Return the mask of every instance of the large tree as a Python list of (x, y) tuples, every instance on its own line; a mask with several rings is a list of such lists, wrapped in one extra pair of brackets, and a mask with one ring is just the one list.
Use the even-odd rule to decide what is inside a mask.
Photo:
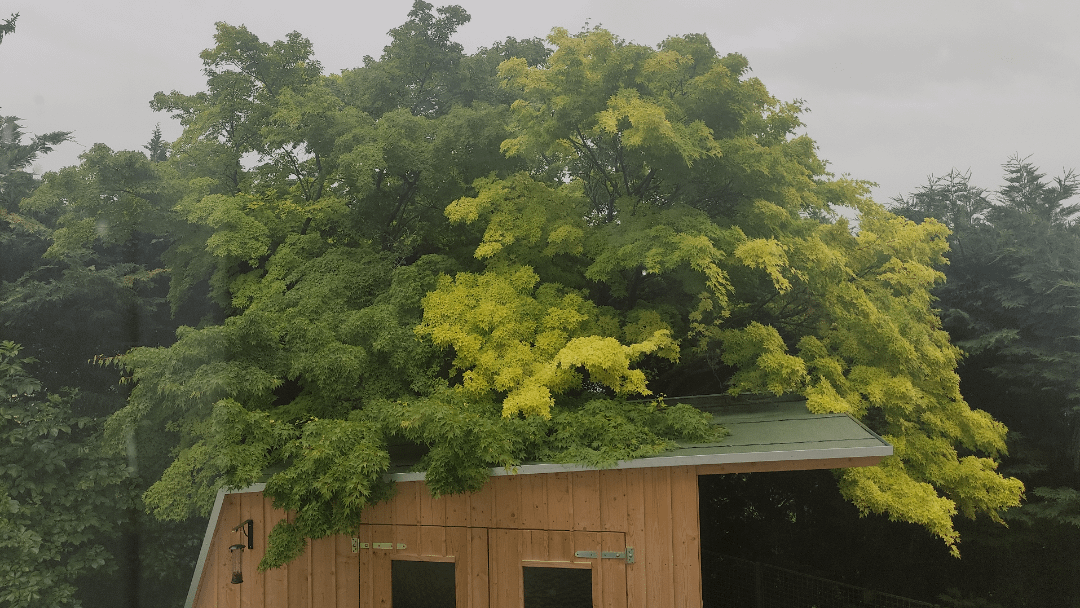
[[(681, 346), (673, 367), (656, 358), (653, 387), (672, 393), (712, 389), (803, 393), (813, 411), (847, 412), (866, 420), (894, 444), (897, 454), (878, 467), (841, 472), (841, 491), (865, 512), (879, 512), (928, 527), (955, 550), (952, 514), (991, 514), (1018, 502), (1020, 483), (997, 475), (994, 457), (1004, 452), (1004, 426), (963, 402), (954, 370), (959, 356), (931, 310), (929, 290), (939, 280), (946, 230), (933, 222), (918, 226), (892, 215), (865, 198), (862, 184), (828, 176), (806, 137), (793, 137), (800, 107), (773, 100), (756, 79), (745, 78), (746, 62), (740, 55), (718, 57), (706, 39), (694, 36), (669, 39), (656, 50), (623, 43), (601, 29), (573, 36), (557, 29), (549, 39), (558, 48), (543, 70), (510, 60), (501, 70), (523, 96), (514, 103), (517, 132), (502, 145), (509, 154), (529, 157), (539, 173), (477, 184), (479, 195), (450, 204), (447, 215), (462, 222), (482, 222), (488, 228), (475, 256), (488, 262), (487, 275), (498, 276), (519, 265), (537, 269), (543, 282), (578, 280), (567, 287), (589, 290), (591, 299), (621, 314), (627, 343), (639, 337), (628, 331), (637, 315), (654, 315), (650, 329), (669, 332)], [(532, 188), (562, 194), (576, 206), (545, 204), (547, 222), (529, 217), (531, 202), (543, 199), (517, 184), (523, 181)], [(857, 232), (830, 213), (834, 205), (848, 205), (862, 212)], [(462, 362), (468, 334), (452, 344), (459, 362), (483, 371), (483, 356)], [(528, 395), (537, 412), (553, 404), (543, 389)], [(504, 402), (503, 415), (519, 410), (513, 389)], [(561, 353), (554, 358), (558, 369), (566, 367)], [(434, 310), (426, 305), (424, 331)], [(553, 209), (565, 210), (562, 217), (550, 218)], [(529, 389), (528, 377), (513, 388)]]
[[(603, 464), (661, 451), (677, 437), (703, 437), (712, 431), (704, 418), (689, 407), (632, 398), (713, 391), (802, 393), (815, 412), (847, 412), (864, 420), (893, 443), (897, 453), (877, 467), (840, 473), (840, 490), (862, 510), (924, 525), (955, 551), (954, 514), (991, 516), (1019, 501), (1022, 485), (995, 472), (1005, 427), (962, 400), (955, 371), (958, 355), (931, 309), (930, 289), (940, 281), (947, 230), (936, 221), (915, 225), (867, 199), (865, 184), (828, 175), (811, 139), (795, 135), (802, 107), (773, 99), (739, 54), (720, 56), (704, 36), (670, 37), (656, 49), (626, 42), (603, 30), (553, 31), (546, 43), (510, 39), (467, 57), (450, 36), (469, 16), (457, 6), (437, 10), (419, 0), (379, 59), (338, 75), (322, 76), (308, 41), (296, 33), (270, 46), (243, 28), (219, 23), (215, 47), (203, 53), (208, 92), (158, 94), (153, 106), (177, 115), (186, 129), (165, 164), (178, 198), (170, 259), (173, 303), (208, 285), (227, 318), (181, 329), (168, 348), (137, 348), (119, 359), (135, 385), (127, 407), (109, 421), (116, 444), (141, 428), (170, 428), (179, 434), (173, 462), (144, 499), (163, 518), (207, 508), (217, 488), (267, 480), (267, 493), (297, 517), (274, 528), (264, 567), (297, 556), (307, 539), (348, 531), (388, 489), (381, 481), (392, 441), (411, 441), (428, 449), (421, 464), (437, 494), (478, 489), (492, 466), (511, 466), (530, 458)], [(832, 211), (839, 204), (861, 211), (857, 230)]]

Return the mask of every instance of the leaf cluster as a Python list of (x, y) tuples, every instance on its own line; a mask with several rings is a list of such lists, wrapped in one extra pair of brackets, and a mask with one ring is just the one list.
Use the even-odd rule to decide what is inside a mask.
[[(13, 587), (20, 595), (14, 605), (96, 605), (104, 590), (125, 581), (142, 581), (119, 589), (140, 589), (140, 601), (166, 601), (183, 593), (182, 573), (194, 559), (190, 521), (168, 525), (140, 515), (137, 497), (149, 478), (160, 476), (173, 441), (169, 433), (141, 428), (125, 437), (119, 450), (104, 456), (101, 446), (102, 418), (121, 408), (128, 394), (111, 367), (89, 364), (140, 345), (170, 341), (175, 324), (164, 305), (169, 276), (161, 257), (172, 241), (174, 191), (163, 166), (151, 167), (144, 155), (134, 152), (115, 152), (100, 144), (82, 155), (82, 165), (38, 177), (29, 172), (35, 159), (68, 139), (64, 132), (34, 137), (28, 146), (15, 118), (4, 118), (2, 149), (7, 171), (0, 179), (4, 202), (0, 230), (0, 332), (35, 357), (35, 398), (46, 405), (27, 406), (31, 398), (22, 396), (22, 425), (5, 425), (0, 435), (18, 449), (3, 459), (49, 487), (37, 503), (17, 498), (23, 506), (10, 521), (16, 522), (22, 550), (37, 551), (35, 561), (11, 555), (11, 565), (25, 572), (12, 580), (26, 579), (26, 586)], [(39, 440), (23, 434), (38, 413), (53, 421)], [(47, 474), (25, 459), (39, 457), (38, 448), (56, 455)], [(141, 545), (144, 562), (127, 559), (126, 550)], [(71, 494), (55, 491), (55, 483), (64, 486)], [(189, 307), (177, 312), (202, 315)], [(68, 553), (76, 557), (72, 565), (64, 561)], [(79, 387), (75, 393), (61, 387)]]

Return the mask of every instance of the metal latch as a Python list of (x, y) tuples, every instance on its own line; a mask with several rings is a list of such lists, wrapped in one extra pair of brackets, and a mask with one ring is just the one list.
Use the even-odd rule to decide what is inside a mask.
[(629, 564), (634, 563), (634, 551), (633, 547), (626, 547), (625, 551), (604, 551), (600, 552), (594, 551), (575, 551), (575, 557), (579, 558), (594, 559), (598, 558), (605, 559), (624, 559)]
[(360, 549), (374, 549), (391, 550), (395, 549), (402, 550), (407, 548), (407, 545), (403, 543), (397, 543), (395, 548), (395, 543), (375, 543), (359, 542), (359, 538), (352, 538), (352, 552), (357, 554)]

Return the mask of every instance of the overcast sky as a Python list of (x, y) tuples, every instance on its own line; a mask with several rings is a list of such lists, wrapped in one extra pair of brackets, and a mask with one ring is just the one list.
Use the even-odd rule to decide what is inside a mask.
[[(820, 1), (636, 0), (457, 0), (473, 17), (456, 36), (469, 52), (507, 37), (545, 36), (555, 25), (577, 31), (588, 21), (636, 43), (655, 45), (669, 35), (705, 33), (721, 53), (738, 52), (748, 56), (753, 73), (781, 100), (803, 99), (811, 111), (803, 119), (833, 172), (880, 183), (873, 193), (880, 203), (925, 183), (928, 175), (970, 169), (976, 185), (999, 187), (1002, 164), (1012, 155), (1029, 156), (1051, 176), (1080, 165), (1077, 110), (1080, 99), (1080, 3), (1066, 1), (1018, 2), (991, 0)], [(0, 0), (0, 18), (19, 11), (17, 30), (0, 44), (0, 114), (20, 116), (28, 133), (70, 129), (76, 138), (36, 164), (42, 172), (79, 162), (77, 156), (98, 141), (117, 149), (141, 149), (157, 122), (170, 141), (180, 134), (179, 125), (147, 104), (157, 90), (196, 93), (204, 84), (198, 52), (212, 45), (215, 21), (243, 24), (268, 43), (295, 30), (312, 40), (316, 55), (328, 73), (361, 65), (363, 55), (379, 56), (390, 29), (404, 22), (412, 1), (247, 0)]]

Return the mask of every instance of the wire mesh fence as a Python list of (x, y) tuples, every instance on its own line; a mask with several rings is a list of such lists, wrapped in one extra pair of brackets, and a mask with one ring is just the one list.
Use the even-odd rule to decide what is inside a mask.
[(846, 584), (783, 568), (710, 552), (703, 550), (703, 590), (704, 608), (939, 608), (937, 605)]

